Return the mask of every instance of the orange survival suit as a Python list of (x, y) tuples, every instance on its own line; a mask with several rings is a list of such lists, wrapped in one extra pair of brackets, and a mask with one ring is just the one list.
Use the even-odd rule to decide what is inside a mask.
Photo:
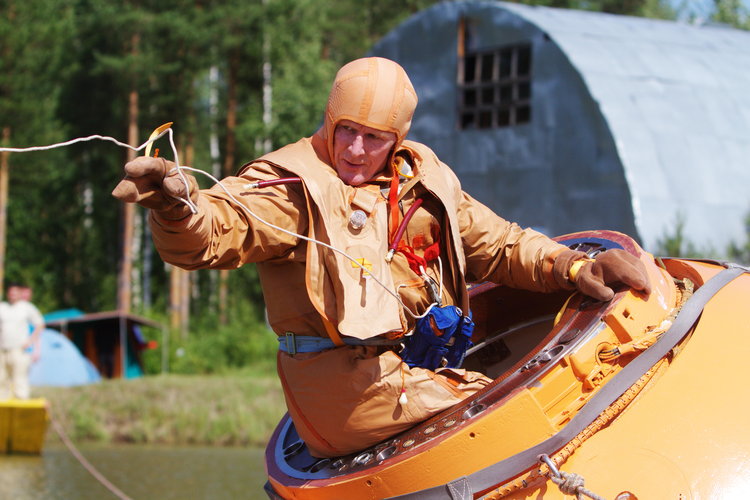
[[(462, 191), (456, 175), (425, 145), (405, 140), (416, 104), (416, 94), (403, 68), (390, 60), (369, 57), (345, 65), (336, 76), (330, 95), (323, 126), (314, 135), (266, 155), (242, 168), (237, 176), (224, 179), (222, 185), (235, 199), (218, 186), (200, 193), (197, 213), (179, 221), (163, 220), (153, 211), (150, 220), (155, 244), (163, 260), (186, 269), (211, 268), (230, 269), (257, 262), (271, 327), (278, 336), (331, 337), (338, 345), (347, 339), (396, 339), (411, 331), (417, 317), (434, 302), (421, 271), (437, 284), (442, 305), (455, 305), (468, 312), (466, 282), (487, 280), (536, 291), (551, 291), (561, 288), (552, 275), (553, 259), (565, 248), (537, 232), (507, 222)], [(490, 381), (481, 374), (458, 369), (431, 370), (407, 367), (389, 345), (342, 345), (317, 352), (278, 355), (278, 370), (290, 415), (313, 456), (342, 456), (379, 442), (451, 406), (485, 386)], [(344, 119), (398, 135), (392, 158), (381, 175), (356, 187), (342, 183), (331, 164), (334, 127)], [(394, 221), (401, 221), (417, 199), (421, 202), (406, 226), (402, 241), (416, 255), (427, 258), (423, 269), (416, 273), (403, 252), (397, 252), (389, 263), (385, 258), (393, 235)], [(303, 183), (254, 188), (252, 182), (298, 176)], [(397, 157), (404, 161), (395, 205), (389, 198)], [(355, 210), (365, 214), (364, 225), (352, 223)], [(303, 239), (300, 235), (326, 244), (340, 251)], [(237, 205), (237, 201), (251, 210), (250, 214)], [(402, 391), (407, 397), (399, 403)]]

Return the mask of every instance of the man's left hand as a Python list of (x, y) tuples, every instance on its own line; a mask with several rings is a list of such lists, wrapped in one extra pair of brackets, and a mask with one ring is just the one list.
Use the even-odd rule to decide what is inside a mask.
[(575, 277), (574, 282), (577, 289), (586, 295), (601, 301), (607, 301), (612, 299), (615, 293), (612, 287), (619, 285), (624, 285), (641, 292), (648, 296), (651, 290), (646, 268), (639, 258), (623, 250), (617, 249), (610, 249), (597, 255), (593, 262), (588, 262), (581, 267)]

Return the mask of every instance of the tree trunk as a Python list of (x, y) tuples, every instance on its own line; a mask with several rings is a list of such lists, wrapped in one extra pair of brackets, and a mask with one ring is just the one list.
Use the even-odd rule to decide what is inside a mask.
[[(9, 154), (6, 150), (0, 153), (0, 297), (4, 296), (5, 265), (7, 230), (7, 214), (8, 196), (9, 174)], [(2, 128), (2, 144), (5, 145), (9, 144), (11, 133), (11, 129), (8, 125)]]
[[(191, 295), (192, 284), (194, 273), (186, 270), (181, 270), (182, 279), (181, 284), (181, 300), (180, 315), (181, 328), (184, 338), (188, 336), (190, 324)], [(187, 139), (185, 147), (184, 165), (192, 165), (194, 162), (194, 151), (192, 134)]]
[(181, 304), (182, 296), (181, 292), (182, 278), (182, 274), (183, 270), (173, 265), (169, 265), (170, 288), (169, 305), (169, 313), (171, 330), (180, 334), (180, 338), (184, 338), (185, 336), (181, 329)]
[[(212, 168), (211, 174), (218, 179), (221, 179), (222, 173), (222, 165), (220, 160), (221, 156), (219, 142), (218, 122), (219, 84), (220, 75), (218, 66), (214, 64), (210, 67), (209, 78), (210, 85), (209, 92), (209, 109), (210, 131), (209, 149)], [(210, 272), (208, 277), (209, 281), (209, 288), (212, 292), (220, 289), (220, 272)], [(216, 293), (211, 293), (209, 297), (209, 304), (212, 311), (218, 314), (219, 310), (219, 301)]]
[[(236, 127), (237, 105), (237, 100), (238, 70), (240, 62), (239, 51), (235, 50), (230, 54), (229, 61), (228, 82), (227, 119), (226, 126), (227, 128), (226, 149), (223, 172), (223, 176), (231, 175), (234, 168), (235, 161), (236, 139), (235, 131)], [(227, 312), (228, 282), (228, 270), (221, 270), (219, 273), (219, 291), (218, 295), (219, 321), (220, 325), (226, 325), (228, 321)]]
[[(7, 233), (7, 217), (9, 174), (9, 152), (4, 151), (0, 153), (0, 298), (4, 298), (5, 284), (5, 269)], [(10, 145), (11, 127), (7, 125), (2, 128), (2, 140), (1, 144), (6, 147)], [(11, 24), (15, 19), (15, 7), (13, 2), (8, 2), (6, 8), (8, 13), (7, 16)], [(10, 48), (6, 46), (2, 52), (3, 57), (7, 57)]]
[(227, 90), (228, 95), (227, 99), (226, 140), (226, 149), (222, 175), (227, 176), (231, 175), (235, 167), (236, 139), (237, 111), (238, 104), (237, 99), (238, 73), (240, 62), (239, 50), (233, 50), (229, 59)]
[[(170, 317), (170, 325), (173, 331), (179, 332), (180, 336), (183, 340), (187, 338), (189, 333), (190, 305), (191, 293), (191, 284), (192, 272), (173, 266), (169, 266), (170, 280), (170, 305), (169, 309)], [(184, 150), (178, 151), (181, 165), (189, 165), (193, 163), (194, 149), (192, 143), (192, 138), (188, 136)]]
[[(133, 262), (133, 236), (136, 205), (132, 203), (125, 203), (123, 206), (123, 218), (122, 229), (123, 233), (122, 246), (122, 251), (118, 281), (118, 289), (117, 306), (118, 310), (125, 312), (130, 312), (131, 308), (131, 293)], [(134, 89), (129, 96), (129, 114), (128, 141), (130, 145), (137, 146), (137, 119), (138, 93)], [(132, 151), (128, 149), (127, 161), (134, 159), (136, 154)]]
[[(136, 204), (126, 202), (123, 206), (122, 241), (122, 251), (118, 277), (117, 309), (126, 313), (131, 311), (131, 295), (133, 264), (134, 220), (135, 222)], [(134, 84), (129, 94), (128, 117), (128, 145), (138, 147), (138, 109), (139, 95)], [(131, 39), (131, 50), (133, 54), (137, 54), (140, 38), (138, 34), (134, 34)], [(133, 160), (136, 156), (135, 151), (128, 149), (127, 161)]]
[[(263, 138), (256, 138), (256, 156), (260, 153), (265, 154), (271, 150), (272, 144), (270, 136), (272, 120), (272, 74), (271, 51), (271, 43), (269, 31), (264, 25), (263, 33), (262, 52), (262, 108)], [(266, 0), (262, 2), (266, 5)]]

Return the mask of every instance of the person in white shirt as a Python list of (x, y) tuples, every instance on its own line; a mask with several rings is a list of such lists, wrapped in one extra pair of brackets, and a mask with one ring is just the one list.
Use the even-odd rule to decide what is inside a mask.
[[(38, 360), (40, 355), (40, 336), (45, 326), (43, 318), (37, 307), (23, 297), (30, 297), (29, 288), (16, 283), (12, 283), (7, 286), (6, 297), (7, 301), (0, 302), (0, 400), (5, 400), (13, 397), (19, 399), (28, 399), (30, 395), (29, 372), (32, 363)], [(32, 334), (28, 335), (30, 324), (33, 328)]]

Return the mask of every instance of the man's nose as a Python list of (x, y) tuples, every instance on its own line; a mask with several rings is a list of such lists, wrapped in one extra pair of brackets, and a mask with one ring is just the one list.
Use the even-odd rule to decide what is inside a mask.
[(357, 134), (352, 141), (349, 147), (350, 151), (352, 155), (360, 155), (364, 153), (364, 149), (363, 144), (364, 142), (362, 134)]

